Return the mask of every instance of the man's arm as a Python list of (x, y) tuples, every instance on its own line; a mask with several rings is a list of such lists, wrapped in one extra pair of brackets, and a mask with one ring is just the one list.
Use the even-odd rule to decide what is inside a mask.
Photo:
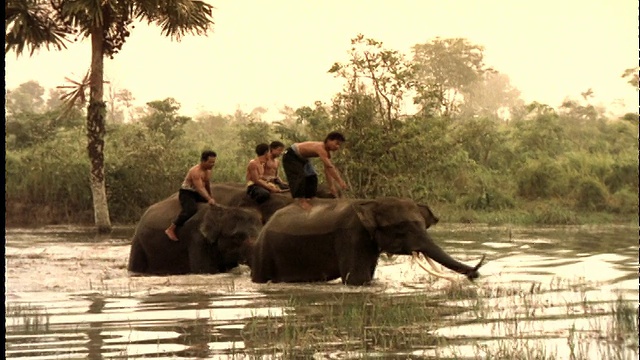
[(255, 184), (264, 188), (272, 192), (276, 192), (278, 189), (274, 185), (269, 183), (260, 175), (259, 168), (260, 164), (252, 160), (248, 166), (248, 174), (249, 180)]
[(213, 197), (210, 186), (210, 180), (211, 170), (208, 171), (204, 181), (204, 185), (206, 190), (209, 195), (213, 198)]
[(205, 173), (200, 170), (193, 170), (189, 175), (191, 178), (194, 186), (197, 191), (202, 197), (208, 201), (208, 203), (215, 204), (215, 199), (211, 196), (210, 191), (209, 180), (206, 185), (202, 178), (208, 178)]
[(286, 184), (286, 182), (282, 179), (279, 176), (279, 170), (278, 172), (279, 166), (279, 161), (277, 160), (275, 160), (275, 179), (276, 179), (282, 184)]
[(330, 159), (328, 154), (323, 148), (322, 151), (319, 151), (318, 154), (320, 158), (324, 165), (325, 172), (325, 176), (327, 180), (328, 184), (332, 190), (332, 192), (336, 192), (335, 191), (332, 180), (333, 178), (341, 188), (346, 189), (346, 183), (342, 179), (339, 173)]

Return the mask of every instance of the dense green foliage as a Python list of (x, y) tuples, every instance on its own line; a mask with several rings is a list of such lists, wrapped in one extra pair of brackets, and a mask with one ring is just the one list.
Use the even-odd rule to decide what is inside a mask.
[[(475, 96), (460, 104), (442, 102), (447, 88), (441, 85), (435, 93), (427, 90), (434, 87), (421, 81), (434, 78), (396, 52), (383, 49), (381, 43), (359, 36), (353, 40), (352, 61), (346, 64), (335, 63), (329, 72), (345, 81), (344, 90), (335, 96), (331, 104), (317, 103), (297, 109), (283, 109), (281, 120), (273, 122), (260, 121), (260, 111), (249, 114), (239, 111), (232, 115), (202, 114), (193, 119), (179, 115), (181, 105), (171, 98), (152, 102), (128, 121), (108, 121), (105, 150), (105, 169), (109, 206), (114, 222), (134, 223), (147, 206), (175, 192), (188, 167), (198, 162), (200, 151), (209, 148), (219, 153), (212, 181), (243, 181), (247, 163), (257, 143), (279, 140), (286, 144), (306, 140), (322, 140), (331, 129), (343, 132), (347, 139), (344, 148), (333, 157), (350, 188), (346, 197), (407, 196), (430, 204), (443, 220), (497, 223), (575, 224), (599, 218), (604, 222), (637, 222), (638, 204), (638, 139), (637, 116), (620, 119), (606, 119), (601, 109), (575, 101), (567, 101), (560, 110), (538, 103), (524, 105), (513, 99), (496, 105), (486, 96), (474, 106)], [(41, 90), (31, 84), (27, 91), (10, 90), (7, 94), (6, 151), (6, 179), (7, 223), (92, 222), (92, 204), (81, 112), (59, 115), (55, 106), (44, 103)], [(486, 70), (478, 71), (477, 76), (456, 80), (455, 88), (466, 89), (464, 81), (474, 81), (473, 92), (481, 94)], [(475, 63), (482, 64), (480, 48), (463, 43), (456, 51), (473, 50)], [(412, 98), (419, 110), (408, 116), (403, 106)], [(500, 88), (513, 97), (514, 91), (502, 78)], [(511, 116), (500, 118), (496, 106), (508, 110)], [(420, 55), (424, 55), (432, 44), (422, 44)]]

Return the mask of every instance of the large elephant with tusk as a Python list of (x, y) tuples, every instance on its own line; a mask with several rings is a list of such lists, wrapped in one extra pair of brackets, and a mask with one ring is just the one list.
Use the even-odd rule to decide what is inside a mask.
[(311, 211), (304, 211), (296, 205), (290, 205), (276, 212), (264, 226), (255, 244), (250, 262), (252, 281), (259, 283), (271, 282), (308, 282), (327, 281), (340, 278), (345, 285), (366, 285), (373, 279), (379, 256), (383, 252), (400, 255), (422, 254), (447, 268), (464, 275), (471, 280), (477, 278), (484, 258), (475, 266), (470, 266), (454, 259), (435, 243), (426, 230), (438, 220), (427, 206), (420, 206), (412, 200), (404, 198), (385, 197), (372, 200), (340, 199), (334, 200), (314, 199)]

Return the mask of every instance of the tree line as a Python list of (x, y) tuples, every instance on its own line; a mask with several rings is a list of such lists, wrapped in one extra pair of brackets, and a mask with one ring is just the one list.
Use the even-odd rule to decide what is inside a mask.
[[(287, 144), (299, 141), (323, 139), (329, 131), (338, 130), (347, 137), (346, 146), (333, 159), (350, 185), (349, 197), (407, 196), (435, 207), (444, 220), (471, 222), (573, 224), (588, 222), (637, 222), (638, 200), (638, 114), (628, 114), (619, 119), (606, 118), (605, 110), (589, 103), (592, 93), (588, 90), (576, 99), (568, 98), (558, 109), (536, 102), (525, 104), (507, 76), (483, 64), (483, 48), (464, 39), (437, 39), (414, 46), (412, 58), (384, 47), (382, 43), (359, 34), (351, 42), (348, 61), (331, 65), (329, 73), (341, 79), (345, 87), (328, 103), (319, 102), (296, 109), (283, 108), (277, 122), (262, 121), (259, 107), (250, 113), (219, 114), (203, 113), (193, 118), (180, 116), (180, 105), (173, 97), (149, 102), (143, 110), (129, 113), (129, 121), (122, 121), (132, 95), (126, 91), (115, 92), (105, 107), (104, 158), (106, 197), (112, 220), (118, 223), (134, 223), (149, 205), (175, 192), (188, 168), (196, 162), (202, 149), (211, 148), (220, 154), (212, 180), (219, 182), (242, 182), (256, 143), (279, 140)], [(6, 179), (7, 223), (33, 222), (54, 223), (92, 223), (93, 199), (87, 176), (92, 165), (86, 159), (86, 111), (80, 103), (63, 111), (59, 100), (65, 92), (54, 88), (46, 98), (44, 89), (34, 80), (6, 92)]]

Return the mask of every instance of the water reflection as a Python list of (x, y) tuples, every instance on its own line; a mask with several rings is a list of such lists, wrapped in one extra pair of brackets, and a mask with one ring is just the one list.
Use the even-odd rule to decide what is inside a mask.
[(364, 354), (389, 358), (479, 358), (538, 353), (538, 358), (568, 358), (579, 353), (584, 358), (637, 358), (637, 331), (638, 269), (637, 228), (602, 228), (530, 229), (443, 227), (431, 232), (453, 256), (472, 264), (484, 253), (489, 260), (482, 270), (482, 277), (476, 284), (431, 279), (404, 257), (381, 258), (372, 287), (346, 287), (337, 282), (317, 284), (251, 284), (247, 267), (231, 274), (130, 278), (126, 272), (127, 243), (132, 230), (124, 228), (113, 236), (96, 238), (88, 229), (73, 228), (6, 231), (6, 357), (30, 359), (86, 358), (93, 359), (157, 357), (186, 358), (291, 358), (358, 358)]

